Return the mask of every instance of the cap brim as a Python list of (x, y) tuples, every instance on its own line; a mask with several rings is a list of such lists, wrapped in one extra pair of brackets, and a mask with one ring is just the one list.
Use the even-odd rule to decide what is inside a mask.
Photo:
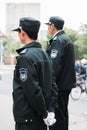
[(44, 24), (48, 25), (51, 25), (53, 23), (50, 22), (48, 22)]
[(48, 22), (49, 23), (44, 23), (47, 25), (50, 23)]
[(20, 28), (16, 28), (16, 29), (11, 30), (13, 31), (17, 31), (18, 33), (19, 29)]

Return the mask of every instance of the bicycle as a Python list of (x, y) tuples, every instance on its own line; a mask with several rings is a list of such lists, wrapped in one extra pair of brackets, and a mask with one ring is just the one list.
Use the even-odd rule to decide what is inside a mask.
[(85, 92), (87, 95), (87, 76), (83, 75), (81, 75), (77, 74), (76, 77), (76, 87), (71, 90), (71, 98), (74, 100), (79, 100), (83, 92)]

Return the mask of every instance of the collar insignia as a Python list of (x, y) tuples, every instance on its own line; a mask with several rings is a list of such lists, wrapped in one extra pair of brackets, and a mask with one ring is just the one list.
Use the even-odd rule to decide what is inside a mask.
[(57, 39), (57, 36), (56, 36), (52, 39), (55, 40)]
[(26, 53), (27, 49), (25, 49), (20, 52), (21, 54)]

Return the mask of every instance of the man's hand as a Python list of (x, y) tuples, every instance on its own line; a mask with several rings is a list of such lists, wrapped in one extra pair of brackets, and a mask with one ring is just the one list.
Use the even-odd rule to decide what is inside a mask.
[(44, 123), (48, 126), (53, 126), (51, 125), (55, 124), (56, 120), (55, 117), (55, 113), (51, 112), (48, 112), (48, 114), (47, 118), (43, 119)]

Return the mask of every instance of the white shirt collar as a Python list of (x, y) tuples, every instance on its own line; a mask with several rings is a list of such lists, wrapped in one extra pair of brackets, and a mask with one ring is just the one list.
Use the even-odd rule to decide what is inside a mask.
[(62, 31), (64, 30), (60, 30), (58, 31), (53, 35), (52, 39), (54, 39), (54, 38), (56, 35), (57, 34)]

